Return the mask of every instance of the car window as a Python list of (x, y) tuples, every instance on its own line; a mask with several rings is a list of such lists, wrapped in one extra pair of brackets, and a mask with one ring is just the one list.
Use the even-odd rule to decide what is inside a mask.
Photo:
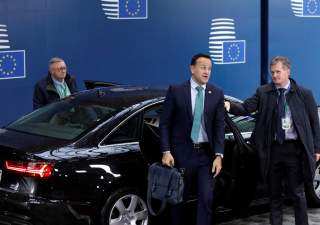
[(229, 114), (229, 115), (232, 120), (237, 126), (240, 132), (252, 132), (254, 128), (255, 124), (255, 119), (253, 117), (249, 116), (235, 116), (231, 114)]
[(139, 141), (140, 120), (141, 114), (138, 114), (130, 118), (118, 127), (103, 141), (102, 141), (101, 145), (106, 145), (124, 143)]
[[(244, 138), (246, 139), (250, 137), (255, 125), (255, 120), (253, 117), (249, 116), (236, 116), (232, 114), (228, 113), (228, 115), (231, 119), (236, 125), (240, 132), (243, 137)], [(225, 138), (228, 139), (233, 139), (233, 134), (229, 126), (225, 126)]]
[(161, 160), (161, 158), (162, 154), (160, 148), (160, 142), (159, 127), (160, 117), (162, 110), (162, 104), (158, 104), (146, 109), (145, 109), (144, 113), (143, 122), (142, 136), (141, 138), (140, 147), (144, 157), (145, 158), (147, 162), (152, 163)]
[(12, 123), (5, 128), (9, 129), (44, 136), (67, 140), (72, 140), (86, 132), (90, 128), (95, 126), (102, 121), (107, 119), (116, 114), (120, 110), (104, 105), (98, 105), (87, 103), (83, 103), (68, 101), (63, 101), (51, 104), (41, 108), (31, 113)]
[(146, 110), (145, 109), (144, 118), (144, 123), (155, 130), (157, 130), (159, 127), (160, 117), (162, 110), (162, 105), (155, 105), (157, 106), (153, 106), (153, 107)]

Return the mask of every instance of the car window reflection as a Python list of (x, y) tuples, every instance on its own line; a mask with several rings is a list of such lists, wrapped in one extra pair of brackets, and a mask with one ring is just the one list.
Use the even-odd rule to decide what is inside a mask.
[(41, 108), (7, 126), (8, 129), (44, 136), (67, 140), (72, 140), (86, 132), (89, 129), (101, 122), (101, 120), (105, 120), (116, 114), (120, 109), (110, 107), (105, 105), (87, 104), (86, 103), (80, 104), (78, 103), (74, 104), (68, 101), (62, 101)]
[[(243, 137), (244, 138), (246, 139), (250, 137), (255, 125), (255, 119), (251, 116), (236, 116), (232, 114), (228, 113), (228, 115), (231, 119), (236, 125), (240, 132)], [(225, 133), (225, 138), (228, 139), (234, 139), (233, 134), (229, 126), (226, 126)]]

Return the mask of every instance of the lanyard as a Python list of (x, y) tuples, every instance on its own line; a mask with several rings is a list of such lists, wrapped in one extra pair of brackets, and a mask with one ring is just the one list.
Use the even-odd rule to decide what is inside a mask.
[(286, 116), (289, 111), (289, 106), (285, 97), (284, 109), (285, 113)]

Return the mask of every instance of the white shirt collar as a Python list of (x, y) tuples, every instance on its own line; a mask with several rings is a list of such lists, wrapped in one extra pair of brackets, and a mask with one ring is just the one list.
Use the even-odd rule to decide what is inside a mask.
[(64, 81), (60, 81), (56, 80), (52, 75), (51, 77), (55, 85), (64, 85), (65, 81), (63, 80)]
[(203, 87), (204, 91), (206, 88), (206, 84), (200, 85), (197, 83), (191, 78), (190, 81), (191, 88), (196, 89), (196, 87), (200, 86)]
[(283, 87), (279, 86), (280, 85), (275, 85), (276, 87), (276, 89), (283, 88), (287, 90), (290, 86), (290, 79), (288, 83), (288, 84)]

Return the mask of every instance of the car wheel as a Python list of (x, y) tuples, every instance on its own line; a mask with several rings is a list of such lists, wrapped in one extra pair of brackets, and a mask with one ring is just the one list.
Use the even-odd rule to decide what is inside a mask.
[(102, 212), (102, 224), (105, 225), (148, 225), (149, 219), (149, 215), (146, 202), (138, 193), (135, 189), (124, 189), (115, 192), (109, 197), (104, 206)]
[(320, 162), (317, 162), (316, 167), (315, 173), (313, 181), (305, 185), (305, 191), (307, 200), (310, 207), (320, 207)]

